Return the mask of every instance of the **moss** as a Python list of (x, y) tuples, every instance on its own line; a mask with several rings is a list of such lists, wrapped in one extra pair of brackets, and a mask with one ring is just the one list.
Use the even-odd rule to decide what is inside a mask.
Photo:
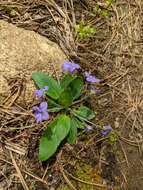
[[(75, 168), (75, 172), (74, 176), (77, 178), (82, 180), (83, 181), (89, 182), (92, 183), (102, 183), (102, 179), (98, 173), (98, 171), (97, 170), (93, 170), (93, 169), (90, 165), (81, 163), (78, 163)], [(76, 180), (72, 180), (70, 179), (72, 184), (73, 184), (76, 189), (83, 190), (103, 190), (103, 188), (99, 188), (94, 186), (79, 182)], [(68, 190), (70, 189), (68, 185), (66, 185), (59, 187), (58, 190)]]

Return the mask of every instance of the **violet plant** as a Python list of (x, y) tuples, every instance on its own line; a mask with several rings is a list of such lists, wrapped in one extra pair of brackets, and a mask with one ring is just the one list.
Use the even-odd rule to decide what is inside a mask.
[[(93, 126), (89, 125), (88, 121), (92, 120), (95, 116), (95, 113), (88, 107), (84, 105), (84, 101), (88, 96), (93, 94), (94, 84), (100, 82), (100, 80), (87, 71), (83, 76), (81, 71), (80, 73), (81, 68), (79, 65), (69, 61), (65, 61), (62, 66), (63, 74), (60, 81), (57, 81), (52, 77), (44, 73), (39, 72), (35, 72), (32, 74), (32, 78), (39, 89), (35, 91), (35, 95), (41, 100), (40, 106), (33, 106), (33, 111), (37, 123), (41, 123), (42, 121), (49, 120), (53, 113), (56, 113), (57, 115), (54, 120), (53, 120), (48, 124), (47, 128), (44, 132), (40, 140), (39, 151), (39, 159), (42, 161), (49, 159), (56, 151), (63, 140), (65, 139), (71, 144), (75, 144), (78, 134), (78, 130), (83, 130), (87, 131), (91, 130)], [(109, 127), (104, 127), (102, 131), (102, 135), (105, 136), (109, 134), (111, 130), (111, 126)], [(92, 89), (92, 94), (91, 92), (89, 89)], [(97, 88), (94, 92), (96, 93)]]
[(48, 120), (49, 118), (49, 113), (47, 111), (48, 106), (47, 102), (41, 102), (38, 108), (38, 106), (33, 106), (33, 109), (32, 107), (35, 116), (36, 122), (39, 123), (45, 120)]

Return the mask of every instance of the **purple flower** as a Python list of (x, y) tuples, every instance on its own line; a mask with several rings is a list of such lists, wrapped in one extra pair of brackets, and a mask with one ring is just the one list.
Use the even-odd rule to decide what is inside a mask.
[(107, 136), (112, 130), (112, 129), (111, 125), (106, 125), (102, 127), (104, 128), (103, 129), (101, 133), (103, 136)]
[(43, 91), (46, 91), (50, 88), (48, 86), (44, 86)]
[(44, 93), (43, 95), (43, 90), (39, 89), (41, 90), (35, 90), (35, 95), (39, 98), (43, 97)]
[(33, 106), (32, 110), (33, 110), (35, 117), (37, 123), (39, 123), (45, 120), (48, 120), (49, 118), (49, 113), (47, 111), (48, 106), (47, 102), (41, 102), (38, 108), (38, 106)]
[(63, 73), (68, 72), (72, 74), (77, 70), (81, 68), (78, 64), (76, 64), (73, 62), (68, 61), (64, 61), (63, 65), (62, 66), (62, 71), (65, 72)]
[(99, 83), (100, 81), (100, 79), (99, 79), (94, 76), (89, 73), (91, 72), (85, 72), (86, 81), (92, 83)]
[(44, 96), (44, 92), (48, 90), (49, 88), (50, 87), (46, 86), (44, 88), (39, 90), (35, 90), (35, 95), (39, 98), (45, 97)]

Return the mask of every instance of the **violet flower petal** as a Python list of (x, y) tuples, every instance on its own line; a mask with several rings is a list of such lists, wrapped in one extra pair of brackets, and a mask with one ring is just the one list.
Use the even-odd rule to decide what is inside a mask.
[(46, 91), (50, 88), (48, 86), (44, 86), (43, 91)]
[(107, 136), (112, 130), (112, 129), (111, 125), (106, 125), (105, 127), (104, 125), (102, 132), (100, 133), (104, 136)]
[(39, 106), (33, 106), (32, 110), (33, 110), (35, 117), (37, 123), (40, 123), (44, 120), (48, 120), (49, 118), (49, 113), (47, 111), (48, 106), (47, 102), (41, 102)]
[(65, 60), (62, 66), (62, 71), (65, 72), (69, 71), (71, 63), (72, 62), (66, 61)]
[(43, 95), (43, 90), (41, 89), (39, 90), (35, 90), (35, 95), (39, 98), (43, 97), (44, 93)]
[(44, 96), (44, 92), (48, 90), (49, 88), (50, 87), (46, 86), (44, 88), (39, 90), (35, 90), (35, 95), (39, 98), (45, 97)]
[(34, 112), (40, 112), (40, 110), (38, 106), (33, 106), (32, 109)]
[(41, 123), (42, 121), (42, 114), (40, 113), (35, 113), (34, 116), (35, 114), (35, 118), (37, 123)]
[(48, 107), (48, 106), (47, 102), (41, 102), (39, 107), (41, 111), (42, 112), (46, 111)]
[(110, 130), (111, 132), (112, 128), (111, 125), (105, 125), (104, 128), (106, 130)]
[(109, 131), (102, 131), (102, 135), (105, 136), (107, 136), (109, 133)]
[(99, 79), (93, 75), (92, 76), (89, 72), (85, 72), (86, 81), (92, 83), (99, 83), (100, 81), (100, 79)]
[(42, 115), (42, 120), (48, 120), (49, 118), (49, 113), (47, 112), (43, 112)]
[(73, 62), (68, 61), (64, 61), (63, 65), (62, 66), (62, 71), (65, 72), (70, 72), (72, 74), (77, 70), (81, 68), (78, 64), (76, 64)]
[(69, 71), (72, 75), (76, 70), (80, 69), (80, 66), (78, 64), (72, 63), (72, 64), (69, 70)]

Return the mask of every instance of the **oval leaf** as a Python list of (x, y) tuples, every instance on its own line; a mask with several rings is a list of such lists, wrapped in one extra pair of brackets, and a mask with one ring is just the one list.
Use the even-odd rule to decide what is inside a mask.
[(62, 79), (61, 79), (60, 83), (61, 87), (63, 90), (67, 88), (67, 86), (78, 76), (73, 75), (69, 73), (67, 75), (66, 73)]
[(54, 101), (50, 99), (48, 99), (48, 112), (58, 112), (64, 108), (60, 107), (62, 106), (58, 104)]
[(53, 78), (48, 75), (44, 73), (39, 72), (35, 72), (32, 74), (32, 78), (36, 84), (40, 89), (46, 87), (44, 86), (48, 86), (49, 88), (47, 92), (45, 93), (49, 96), (54, 99), (58, 99), (60, 95), (61, 91), (61, 87), (60, 86), (57, 82), (57, 81), (53, 79)]
[(73, 100), (73, 98), (71, 94), (71, 90), (68, 86), (61, 94), (59, 99), (58, 102), (60, 104), (66, 108), (67, 108), (72, 104)]
[(50, 158), (56, 151), (61, 142), (68, 134), (70, 129), (70, 118), (68, 116), (64, 115), (61, 115), (53, 121), (48, 127), (44, 133), (40, 140), (39, 153), (39, 159), (42, 161), (44, 161)]
[(73, 118), (71, 121), (71, 126), (68, 137), (67, 136), (67, 140), (70, 144), (74, 144), (76, 142), (77, 136), (77, 131), (78, 125), (75, 119)]
[(81, 106), (80, 108), (79, 106), (79, 109), (75, 111), (76, 115), (82, 118), (89, 120), (93, 119), (95, 116), (95, 114), (92, 110), (85, 106)]
[(71, 81), (61, 94), (59, 99), (58, 100), (59, 104), (63, 105), (66, 108), (70, 106), (73, 102), (75, 99), (79, 98), (79, 97), (81, 94), (82, 89), (84, 84), (82, 78), (79, 77), (75, 78), (72, 82)]
[(78, 99), (81, 94), (81, 92), (83, 88), (84, 83), (82, 78), (81, 77), (77, 77), (77, 78), (73, 80), (70, 84), (71, 92), (73, 99), (73, 100)]
[(77, 128), (80, 129), (84, 129), (85, 127), (85, 123), (84, 122), (79, 120), (78, 118), (74, 117), (74, 121), (75, 120), (77, 124)]

